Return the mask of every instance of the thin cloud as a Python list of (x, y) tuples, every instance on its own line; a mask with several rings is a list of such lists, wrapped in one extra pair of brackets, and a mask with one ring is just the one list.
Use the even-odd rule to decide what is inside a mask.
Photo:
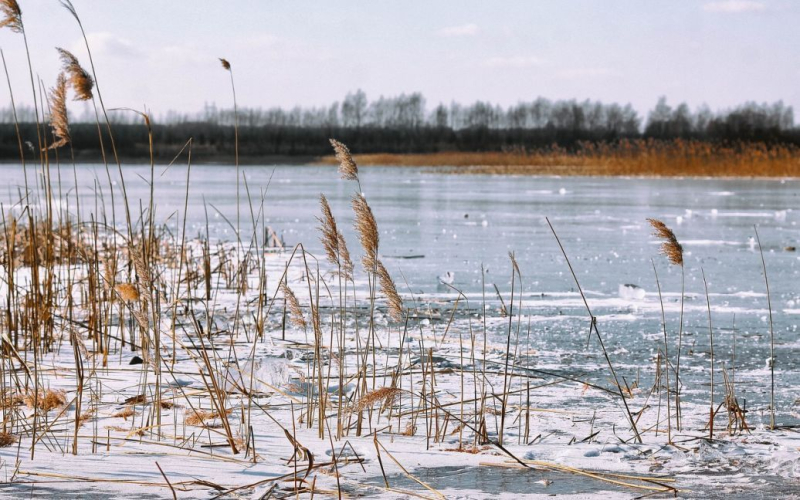
[(464, 24), (465, 25), (445, 27), (438, 31), (438, 35), (448, 37), (470, 36), (474, 36), (478, 34), (479, 29), (477, 25), (472, 23)]
[[(107, 32), (96, 32), (87, 34), (88, 41), (94, 53), (119, 58), (123, 58), (138, 57), (142, 55), (142, 51), (138, 48), (130, 41)], [(82, 41), (76, 41), (74, 46), (83, 48), (84, 46)]]
[(587, 78), (608, 77), (619, 76), (619, 72), (609, 68), (599, 67), (595, 68), (575, 68), (558, 71), (557, 76), (564, 79), (578, 79)]
[(540, 66), (546, 63), (547, 61), (541, 58), (533, 56), (515, 56), (511, 57), (494, 57), (486, 60), (484, 64), (488, 67), (493, 68), (523, 68)]
[(724, 1), (717, 1), (704, 4), (702, 9), (708, 12), (727, 13), (733, 13), (756, 12), (766, 10), (766, 5), (760, 2), (749, 0), (726, 0)]

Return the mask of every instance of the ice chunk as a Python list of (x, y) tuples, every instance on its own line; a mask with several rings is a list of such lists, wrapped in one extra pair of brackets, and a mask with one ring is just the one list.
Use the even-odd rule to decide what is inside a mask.
[(621, 299), (628, 300), (637, 301), (644, 300), (646, 293), (644, 289), (634, 284), (620, 284), (618, 288), (618, 293)]

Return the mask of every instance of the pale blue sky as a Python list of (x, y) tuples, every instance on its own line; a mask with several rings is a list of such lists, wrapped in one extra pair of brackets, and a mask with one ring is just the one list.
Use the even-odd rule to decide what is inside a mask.
[[(200, 110), (205, 102), (230, 103), (229, 82), (216, 57), (226, 57), (233, 63), (240, 106), (326, 105), (361, 87), (370, 99), (412, 91), (423, 91), (431, 108), (439, 102), (487, 100), (504, 105), (538, 97), (592, 99), (632, 104), (644, 115), (663, 94), (674, 104), (684, 100), (694, 107), (704, 102), (718, 110), (749, 100), (772, 101), (781, 99), (800, 110), (800, 3), (791, 0), (623, 1), (610, 0), (542, 1), (337, 1), (73, 0), (92, 43), (100, 83), (107, 107), (148, 107), (157, 115), (169, 109), (190, 112)], [(58, 63), (54, 45), (70, 49), (88, 66), (76, 23), (56, 0), (20, 0), (35, 68), (49, 86), (55, 79)], [(21, 36), (0, 29), (0, 46), (4, 49), (18, 101), (31, 102)], [(0, 88), (0, 106), (8, 99), (5, 83)]]

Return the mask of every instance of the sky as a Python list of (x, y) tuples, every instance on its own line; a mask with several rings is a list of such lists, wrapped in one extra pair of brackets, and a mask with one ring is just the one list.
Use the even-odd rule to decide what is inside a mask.
[[(746, 101), (771, 102), (779, 100), (800, 109), (800, 3), (792, 0), (696, 0), (643, 1), (637, 0), (482, 1), (464, 0), (342, 1), (72, 0), (88, 34), (106, 107), (148, 108), (156, 116), (169, 110), (192, 113), (211, 103), (226, 107), (232, 105), (229, 75), (220, 67), (219, 56), (232, 62), (239, 106), (254, 107), (328, 105), (361, 87), (370, 99), (418, 91), (426, 96), (428, 108), (453, 101), (467, 103), (482, 100), (506, 106), (540, 97), (630, 103), (644, 116), (662, 94), (673, 104), (686, 101), (692, 109), (706, 102), (713, 110), (724, 110)], [(77, 24), (56, 0), (19, 0), (35, 71), (49, 87), (55, 82), (59, 64), (55, 46), (71, 49), (86, 68), (89, 63)], [(17, 102), (30, 103), (31, 92), (22, 36), (2, 28), (0, 37)], [(7, 86), (0, 84), (0, 108), (9, 102)], [(69, 108), (80, 112), (80, 103)]]

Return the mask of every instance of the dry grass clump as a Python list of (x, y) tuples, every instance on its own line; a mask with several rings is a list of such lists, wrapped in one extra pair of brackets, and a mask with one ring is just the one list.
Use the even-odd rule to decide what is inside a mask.
[[(771, 144), (744, 142), (717, 142), (679, 139), (671, 140), (637, 139), (608, 143), (582, 142), (573, 150), (554, 146), (491, 152), (462, 152), (458, 151), (417, 154), (394, 154), (382, 153), (358, 155), (361, 165), (386, 165), (428, 167), (452, 167), (442, 171), (449, 173), (525, 175), (582, 175), (670, 177), (696, 176), (701, 177), (800, 177), (800, 147), (789, 144)], [(338, 163), (338, 158), (322, 158), (325, 163)]]
[[(195, 426), (204, 426), (208, 420), (213, 420), (221, 417), (220, 412), (208, 410), (192, 410), (191, 414), (186, 416), (184, 421), (186, 425)], [(229, 409), (225, 411), (225, 415), (230, 415), (233, 411)]]
[(10, 446), (17, 443), (18, 440), (16, 436), (4, 431), (0, 431), (0, 448)]
[(94, 409), (90, 409), (80, 414), (79, 418), (78, 416), (78, 421), (77, 423), (78, 427), (81, 427), (88, 422), (89, 422), (94, 414)]
[(683, 250), (673, 231), (666, 226), (662, 221), (656, 219), (648, 218), (647, 220), (653, 227), (655, 231), (654, 231), (653, 235), (663, 240), (661, 247), (662, 253), (666, 256), (672, 264), (683, 266)]
[(334, 139), (330, 139), (330, 142), (335, 152), (335, 158), (339, 165), (339, 172), (343, 180), (354, 180), (358, 181), (358, 167), (346, 145)]
[(90, 75), (82, 68), (77, 59), (72, 53), (64, 49), (56, 47), (62, 61), (63, 69), (69, 76), (69, 82), (76, 95), (74, 100), (82, 101), (93, 99), (93, 93), (94, 81)]
[(135, 410), (134, 412), (133, 408), (128, 407), (121, 410), (111, 415), (112, 417), (117, 418), (122, 418), (125, 420), (135, 415)]
[(30, 392), (24, 396), (23, 400), (26, 406), (32, 409), (38, 405), (38, 409), (47, 412), (65, 405), (66, 401), (65, 391), (61, 390), (49, 390), (40, 391), (37, 399), (35, 393)]
[(376, 403), (380, 402), (382, 408), (392, 403), (393, 401), (402, 391), (401, 389), (393, 387), (383, 387), (367, 393), (353, 406), (353, 412), (360, 412), (372, 406)]

